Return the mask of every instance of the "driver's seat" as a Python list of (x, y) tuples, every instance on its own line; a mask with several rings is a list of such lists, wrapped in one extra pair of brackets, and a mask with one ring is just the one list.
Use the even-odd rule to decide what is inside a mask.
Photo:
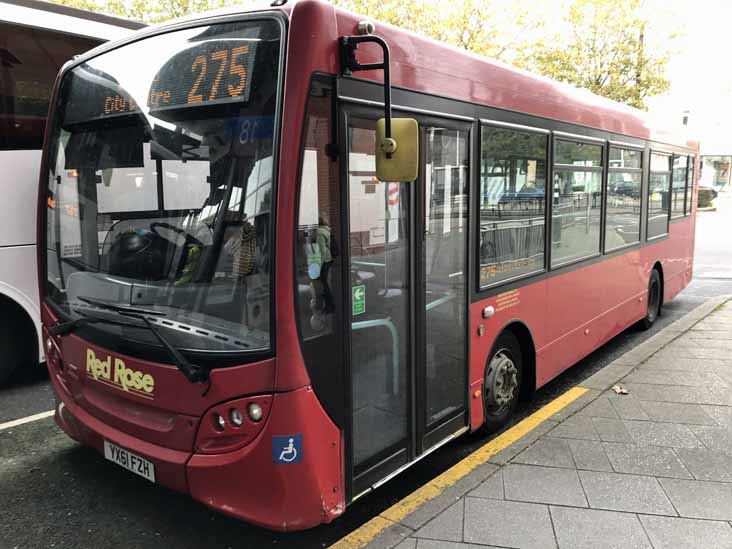
[[(132, 220), (121, 220), (115, 223), (105, 236), (100, 257), (100, 269), (112, 275), (130, 278), (150, 280), (167, 280), (174, 281), (185, 265), (187, 252), (186, 237), (164, 227), (156, 226), (158, 219)], [(204, 232), (209, 234), (207, 240), (210, 240), (210, 229)], [(166, 223), (172, 220), (166, 218)]]

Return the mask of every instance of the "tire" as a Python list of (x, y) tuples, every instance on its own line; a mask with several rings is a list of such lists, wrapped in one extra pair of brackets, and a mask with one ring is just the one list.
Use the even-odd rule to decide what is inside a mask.
[(17, 319), (6, 311), (0, 312), (0, 385), (4, 384), (12, 374), (22, 363), (22, 340), (17, 332)]
[(484, 423), (484, 430), (489, 433), (495, 432), (504, 426), (513, 414), (518, 404), (521, 387), (523, 370), (523, 364), (520, 346), (517, 338), (513, 333), (506, 331), (501, 334), (495, 342), (485, 369), (483, 391)]
[(661, 280), (659, 272), (657, 269), (653, 269), (649, 280), (647, 304), (647, 312), (646, 316), (640, 323), (642, 329), (646, 330), (650, 329), (660, 315), (662, 306), (662, 293)]

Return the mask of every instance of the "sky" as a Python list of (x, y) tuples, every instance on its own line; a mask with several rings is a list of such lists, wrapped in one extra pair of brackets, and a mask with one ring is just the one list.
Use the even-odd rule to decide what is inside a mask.
[[(689, 111), (689, 125), (692, 135), (700, 139), (703, 148), (707, 146), (711, 149), (723, 148), (728, 155), (732, 153), (732, 0), (645, 0), (645, 8), (651, 16), (657, 35), (649, 37), (648, 43), (669, 47), (673, 54), (667, 66), (667, 77), (671, 82), (670, 90), (665, 94), (646, 100), (650, 113), (657, 119), (681, 125), (685, 111)], [(558, 14), (564, 11), (559, 8), (572, 0), (513, 0), (540, 11), (548, 30), (560, 28), (564, 24)], [(678, 33), (673, 42), (664, 44), (661, 37), (670, 33)]]
[(732, 0), (665, 0), (664, 6), (668, 11), (663, 19), (682, 32), (673, 46), (676, 52), (668, 64), (667, 76), (671, 81), (671, 88), (667, 94), (648, 100), (649, 110), (655, 115), (681, 118), (684, 111), (689, 110), (689, 126), (702, 143), (702, 147), (716, 148), (723, 147), (732, 154), (732, 63), (730, 59), (732, 32)]

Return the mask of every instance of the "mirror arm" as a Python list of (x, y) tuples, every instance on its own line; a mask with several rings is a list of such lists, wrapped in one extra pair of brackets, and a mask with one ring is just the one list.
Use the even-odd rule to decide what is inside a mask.
[[(392, 113), (391, 98), (390, 67), (390, 59), (389, 48), (387, 44), (382, 38), (372, 35), (360, 35), (356, 36), (342, 36), (340, 39), (341, 62), (342, 74), (348, 76), (355, 72), (375, 70), (383, 70), (384, 76), (384, 100), (385, 122), (385, 136), (387, 140), (392, 141), (391, 126)], [(383, 54), (383, 59), (382, 63), (375, 63), (363, 64), (359, 63), (356, 57), (356, 51), (359, 44), (365, 42), (375, 43), (381, 47)], [(392, 158), (392, 152), (386, 151), (386, 158)]]

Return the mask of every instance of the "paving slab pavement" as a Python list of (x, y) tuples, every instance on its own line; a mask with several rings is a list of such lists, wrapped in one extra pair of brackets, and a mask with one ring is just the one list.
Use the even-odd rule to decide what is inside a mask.
[[(571, 548), (575, 547), (732, 548), (732, 297), (726, 296), (710, 300), (580, 384), (589, 391), (466, 477), (379, 534), (367, 547), (373, 548), (424, 549), (437, 548), (512, 547)], [(628, 395), (617, 395), (610, 387), (618, 383), (628, 388)]]

